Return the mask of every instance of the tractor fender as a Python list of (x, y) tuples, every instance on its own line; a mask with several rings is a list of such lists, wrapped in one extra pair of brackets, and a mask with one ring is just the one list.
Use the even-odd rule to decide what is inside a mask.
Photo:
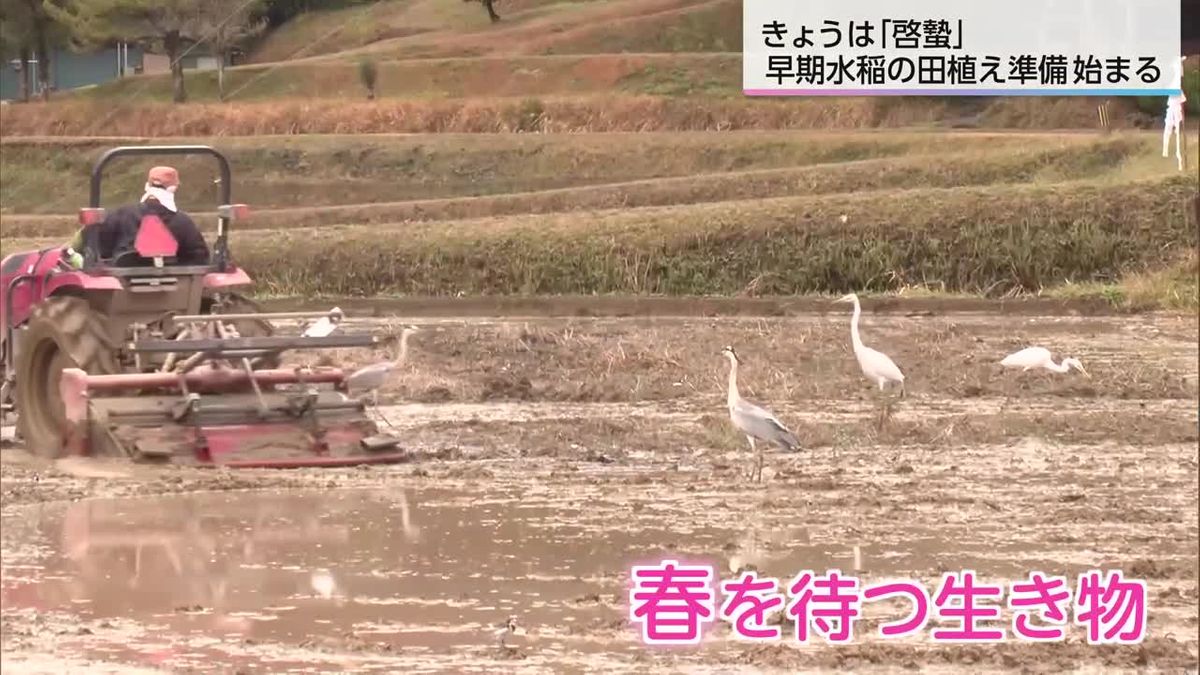
[[(49, 277), (38, 295), (42, 299), (31, 303), (30, 293), (37, 285), (36, 277), (22, 285), (14, 295), (23, 296), (16, 299), (21, 303), (13, 307), (13, 329), (20, 329), (29, 318), (35, 305), (51, 297), (76, 294), (75, 291), (118, 291), (122, 289), (120, 281), (113, 277), (94, 276), (79, 272), (59, 272)], [(14, 362), (19, 349), (21, 335), (19, 330), (14, 330), (12, 347)], [(0, 331), (0, 346), (8, 339), (7, 331)], [(0, 317), (5, 321), (9, 320), (6, 313), (0, 308)]]
[[(0, 267), (0, 326), (6, 327), (11, 324), (14, 328), (23, 325), (39, 302), (49, 294), (45, 286), (47, 280), (62, 260), (62, 248), (50, 247), (34, 251), (15, 253), (5, 257)], [(6, 330), (0, 337), (0, 345), (7, 337)], [(11, 303), (11, 317), (7, 314)]]
[[(80, 272), (57, 272), (46, 281), (38, 305), (50, 298), (67, 295), (76, 295), (87, 298), (83, 292), (92, 291), (118, 291), (123, 289), (120, 281), (115, 277), (95, 276)], [(33, 311), (34, 305), (28, 305), (20, 312), (14, 311), (14, 321), (11, 347), (13, 363), (17, 362), (22, 346), (24, 328)], [(0, 333), (0, 344), (3, 344), (8, 335), (6, 330)]]
[(203, 285), (206, 290), (217, 290), (240, 286), (244, 286), (252, 284), (252, 280), (249, 276), (243, 269), (236, 267), (231, 267), (229, 272), (214, 272), (203, 275)]
[(123, 289), (120, 280), (115, 277), (105, 276), (95, 276), (80, 272), (61, 272), (50, 277), (44, 290), (44, 295), (48, 297), (56, 294), (67, 288), (76, 288), (87, 291), (118, 291)]

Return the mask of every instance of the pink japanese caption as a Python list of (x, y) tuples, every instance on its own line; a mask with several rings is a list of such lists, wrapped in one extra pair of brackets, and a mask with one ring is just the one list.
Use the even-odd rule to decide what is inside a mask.
[(945, 573), (932, 592), (918, 580), (895, 580), (869, 585), (834, 568), (821, 575), (807, 569), (785, 581), (748, 571), (733, 579), (718, 582), (713, 566), (667, 559), (653, 565), (632, 567), (629, 616), (646, 644), (699, 644), (706, 628), (718, 621), (727, 622), (737, 640), (776, 641), (783, 639), (782, 622), (775, 615), (782, 612), (793, 626), (792, 637), (801, 643), (817, 638), (832, 644), (852, 642), (865, 604), (900, 598), (910, 611), (880, 626), (877, 634), (884, 639), (912, 636), (927, 629), (934, 642), (961, 643), (1000, 642), (1012, 637), (1031, 642), (1062, 641), (1072, 625), (1084, 629), (1089, 644), (1138, 644), (1145, 638), (1147, 610), (1145, 581), (1125, 578), (1120, 571), (1091, 570), (1079, 575), (1073, 586), (1067, 578), (1032, 570), (1025, 579), (1004, 585), (983, 582), (973, 570)]

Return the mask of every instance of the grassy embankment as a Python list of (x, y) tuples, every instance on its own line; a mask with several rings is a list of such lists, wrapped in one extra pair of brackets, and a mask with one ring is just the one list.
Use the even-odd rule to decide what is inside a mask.
[[(259, 209), (302, 208), (286, 214), (288, 224), (313, 213), (313, 207), (349, 206), (356, 222), (361, 212), (378, 211), (381, 218), (492, 216), (491, 207), (514, 201), (506, 212), (655, 205), (903, 187), (940, 187), (1112, 176), (1116, 180), (1145, 175), (1170, 175), (1169, 167), (1152, 161), (1148, 136), (1132, 134), (1108, 137), (999, 134), (741, 132), (542, 135), (321, 136), (208, 139), (174, 138), (169, 143), (209, 143), (223, 151), (234, 165), (235, 193)], [(72, 213), (86, 195), (90, 170), (96, 158), (111, 145), (158, 143), (139, 139), (73, 140), (8, 138), (0, 145), (1, 199), (6, 214)], [(176, 160), (186, 181), (184, 193), (196, 212), (217, 200), (215, 162), (203, 156)], [(120, 201), (139, 197), (144, 160), (121, 158), (105, 170), (104, 199)], [(451, 200), (458, 208), (428, 206), (431, 200)]]
[[(677, 295), (927, 290), (995, 296), (1021, 292), (1091, 293), (1126, 306), (1147, 306), (1153, 296), (1172, 307), (1195, 307), (1195, 232), (1184, 206), (1197, 184), (1155, 158), (1152, 134), (1132, 134), (1109, 137), (906, 133), (773, 135), (723, 134), (717, 142), (701, 134), (582, 135), (561, 139), (543, 136), (236, 139), (224, 144), (236, 161), (238, 200), (297, 209), (265, 212), (235, 238), (235, 253), (270, 295), (673, 293)], [(20, 200), (70, 176), (82, 195), (84, 171), (101, 144), (86, 142), (61, 167), (50, 160), (67, 156), (56, 143), (7, 141), (4, 171), (39, 187), (4, 194), (4, 204), (66, 213), (70, 196), (46, 204)], [(71, 231), (69, 218), (5, 215), (5, 249), (53, 240)], [(185, 175), (210, 200), (216, 194), (200, 167), (186, 164)], [(138, 184), (137, 166), (115, 167), (113, 186)], [(1163, 271), (1163, 260), (1180, 260)]]

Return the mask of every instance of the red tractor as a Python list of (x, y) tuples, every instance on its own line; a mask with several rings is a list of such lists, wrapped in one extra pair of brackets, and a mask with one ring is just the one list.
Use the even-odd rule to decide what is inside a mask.
[[(247, 273), (231, 262), (228, 240), (231, 223), (247, 214), (246, 206), (231, 203), (231, 167), (225, 156), (208, 146), (135, 146), (110, 149), (96, 162), (91, 175), (89, 207), (79, 210), (82, 227), (98, 227), (105, 219), (100, 203), (102, 169), (116, 157), (171, 154), (208, 155), (218, 160), (221, 200), (211, 265), (176, 265), (177, 241), (155, 215), (142, 218), (133, 250), (105, 260), (88, 250), (82, 269), (70, 266), (61, 247), (14, 253), (0, 261), (0, 284), (4, 294), (0, 317), (4, 380), (0, 390), (0, 417), (15, 411), (18, 440), (34, 453), (48, 457), (81, 454), (234, 466), (309, 466), (401, 461), (397, 439), (380, 435), (362, 400), (346, 396), (346, 375), (338, 368), (280, 368), (282, 353), (289, 350), (372, 347), (379, 339), (367, 334), (336, 334), (340, 311), (266, 314), (235, 292), (253, 283)], [(326, 330), (283, 336), (271, 321), (321, 319)]]

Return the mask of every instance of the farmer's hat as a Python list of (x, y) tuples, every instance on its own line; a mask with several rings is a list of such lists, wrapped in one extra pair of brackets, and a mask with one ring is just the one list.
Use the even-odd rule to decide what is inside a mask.
[(140, 201), (144, 202), (148, 199), (152, 198), (171, 212), (176, 212), (175, 193), (180, 184), (177, 170), (173, 167), (163, 166), (157, 166), (149, 169), (144, 195)]

